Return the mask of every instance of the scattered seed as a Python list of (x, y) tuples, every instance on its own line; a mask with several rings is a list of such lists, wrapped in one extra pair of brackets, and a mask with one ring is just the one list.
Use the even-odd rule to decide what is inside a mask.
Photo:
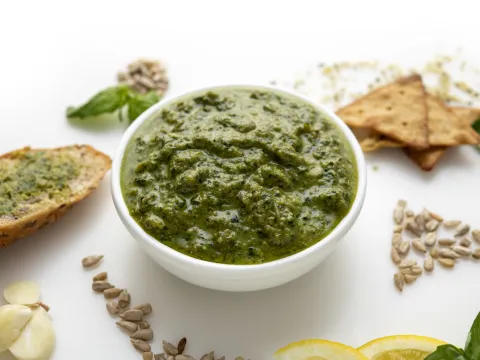
[(411, 268), (407, 268), (401, 269), (399, 270), (402, 275), (409, 274), (409, 275), (413, 275), (412, 268), (410, 267)]
[(417, 236), (421, 236), (422, 235), (422, 231), (417, 224), (412, 220), (410, 220), (406, 222), (406, 224), (405, 228), (413, 234)]
[(147, 315), (151, 313), (153, 309), (152, 308), (151, 304), (147, 303), (139, 305), (138, 305), (133, 308), (142, 311), (143, 315)]
[(137, 324), (139, 329), (149, 329), (151, 326), (149, 322), (145, 320), (140, 321), (135, 323)]
[(478, 248), (472, 253), (472, 257), (475, 259), (480, 259), (480, 248)]
[(118, 305), (117, 301), (113, 300), (108, 300), (106, 304), (106, 307), (108, 311), (111, 315), (117, 315), (119, 311), (118, 306)]
[(131, 309), (133, 310), (128, 310), (124, 312), (124, 313), (120, 315), (121, 318), (128, 321), (139, 321), (143, 320), (143, 313), (141, 310), (135, 309)]
[(439, 250), (436, 248), (432, 248), (430, 251), (430, 256), (435, 259), (439, 257)]
[(430, 272), (434, 270), (434, 262), (431, 256), (428, 256), (424, 261), (424, 267), (425, 271)]
[(175, 360), (194, 360), (194, 358), (193, 357), (189, 355), (180, 354), (176, 356), (175, 355)]
[(444, 267), (449, 268), (453, 268), (455, 264), (455, 260), (447, 258), (440, 258), (436, 260)]
[(472, 236), (475, 241), (480, 244), (480, 229), (477, 229), (472, 231)]
[(405, 209), (407, 205), (407, 201), (403, 199), (399, 199), (397, 202), (397, 206), (404, 209), (404, 207)]
[(395, 208), (393, 214), (393, 219), (396, 224), (400, 225), (403, 223), (404, 215), (404, 209), (398, 206), (396, 207)]
[(462, 256), (469, 256), (472, 254), (472, 250), (466, 247), (460, 246), (452, 246), (451, 249), (459, 255)]
[(393, 246), (391, 249), (391, 258), (394, 263), (398, 265), (399, 264), (401, 263), (401, 258), (398, 251)]
[(455, 232), (455, 236), (462, 236), (466, 234), (470, 231), (470, 226), (467, 224), (462, 224), (457, 227)]
[(244, 358), (242, 357), (236, 357), (235, 360), (244, 360)]
[(179, 354), (183, 354), (184, 351), (186, 346), (187, 340), (184, 336), (179, 342), (177, 346), (178, 352)]
[(131, 297), (127, 290), (125, 288), (120, 294), (118, 298), (118, 303), (120, 307), (125, 308), (130, 305)]
[(119, 306), (119, 315), (124, 314), (126, 311), (131, 310), (128, 306), (124, 308), (123, 308)]
[(404, 280), (406, 284), (411, 284), (417, 280), (417, 277), (413, 275), (403, 275)]
[(462, 238), (459, 242), (459, 245), (463, 246), (468, 248), (469, 247), (471, 246), (472, 242), (473, 241), (466, 237)]
[(425, 223), (425, 229), (429, 232), (431, 232), (436, 231), (439, 226), (439, 222), (433, 218)]
[(143, 360), (153, 360), (154, 358), (153, 353), (151, 352), (146, 352), (142, 353), (142, 356)]
[(92, 288), (94, 291), (103, 293), (105, 290), (110, 289), (115, 287), (108, 282), (106, 281), (97, 281), (92, 284)]
[(154, 360), (166, 360), (165, 354), (163, 353), (158, 353), (160, 354), (155, 354), (154, 356)]
[(110, 288), (108, 289), (107, 289), (103, 292), (104, 296), (106, 299), (110, 299), (118, 297), (123, 290), (118, 288)]
[(147, 341), (151, 341), (153, 338), (153, 330), (150, 328), (146, 329), (140, 329), (133, 333), (130, 337), (131, 339), (135, 339)]
[(456, 252), (448, 248), (449, 249), (441, 249), (439, 250), (439, 254), (441, 258), (456, 259), (460, 257)]
[(404, 269), (409, 268), (415, 265), (417, 265), (417, 261), (413, 260), (404, 260), (399, 266), (400, 269)]
[(171, 355), (170, 354), (167, 358), (167, 360), (175, 360), (175, 356)]
[(116, 324), (120, 327), (130, 332), (136, 332), (138, 329), (138, 325), (135, 323), (129, 321), (125, 321), (123, 320), (121, 321), (117, 321)]
[(443, 226), (447, 229), (452, 229), (458, 227), (461, 223), (461, 221), (457, 220), (448, 220), (443, 223)]
[(398, 249), (402, 241), (402, 237), (400, 233), (394, 233), (392, 237), (392, 246), (397, 249)]
[(403, 226), (401, 225), (395, 225), (393, 229), (393, 232), (396, 233), (401, 233), (403, 230)]
[(433, 212), (429, 211), (429, 214), (431, 218), (439, 222), (443, 222), (444, 220), (444, 218), (437, 214)]
[(417, 238), (417, 239), (412, 240), (412, 245), (414, 249), (420, 252), (425, 253), (427, 252), (427, 250), (425, 246), (421, 241), (421, 240)]
[(215, 356), (213, 351), (209, 353), (204, 355), (200, 360), (215, 360)]
[(175, 346), (168, 342), (165, 341), (165, 340), (161, 343), (163, 344), (163, 348), (166, 354), (173, 356), (179, 355), (178, 354), (178, 350)]
[(137, 350), (143, 353), (146, 352), (150, 352), (151, 350), (151, 346), (146, 342), (142, 340), (134, 339), (130, 339), (130, 341), (136, 350)]
[(219, 360), (225, 360), (225, 356), (223, 356), (218, 359)]
[(422, 274), (423, 272), (422, 268), (420, 267), (421, 266), (415, 265), (410, 268), (410, 269), (412, 273), (412, 275), (418, 276)]
[(93, 277), (93, 281), (95, 282), (96, 281), (102, 281), (107, 280), (107, 272), (102, 272)]
[(451, 246), (455, 244), (457, 242), (453, 239), (439, 239), (438, 242), (439, 245), (442, 246)]
[(399, 246), (398, 251), (401, 255), (407, 255), (410, 249), (410, 245), (409, 241), (403, 241)]
[(100, 261), (104, 256), (102, 255), (90, 255), (92, 256), (88, 256), (82, 259), (82, 266), (85, 268), (91, 267), (99, 263)]
[(410, 210), (406, 210), (405, 214), (407, 218), (415, 217), (414, 216), (414, 215), (413, 211)]
[(414, 219), (416, 223), (421, 230), (423, 230), (425, 225), (425, 220), (422, 213), (420, 213), (416, 215)]
[(435, 245), (437, 236), (436, 232), (430, 232), (426, 234), (424, 242), (425, 242), (425, 245), (430, 247)]

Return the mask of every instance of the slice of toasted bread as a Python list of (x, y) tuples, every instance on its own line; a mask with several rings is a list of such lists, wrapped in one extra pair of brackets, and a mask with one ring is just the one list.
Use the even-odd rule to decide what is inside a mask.
[[(64, 187), (53, 194), (38, 192), (34, 195), (24, 195), (21, 201), (15, 201), (11, 213), (4, 209), (9, 209), (5, 204), (3, 209), (0, 213), (0, 248), (9, 245), (17, 239), (24, 237), (55, 221), (64, 214), (75, 204), (82, 200), (98, 187), (100, 182), (111, 166), (111, 159), (106, 155), (87, 145), (76, 145), (52, 149), (32, 149), (28, 147), (5, 154), (0, 156), (0, 181), (4, 182), (3, 194), (0, 183), (0, 203), (4, 199), (4, 203), (12, 197), (12, 193), (18, 190), (19, 181), (9, 188), (7, 186), (12, 174), (21, 180), (26, 173), (18, 170), (30, 166), (28, 171), (32, 174), (31, 165), (25, 163), (35, 157), (45, 173), (51, 164), (59, 164), (60, 158), (62, 164), (69, 164), (75, 171), (67, 179)], [(32, 176), (24, 181), (36, 189), (36, 184), (32, 184)]]

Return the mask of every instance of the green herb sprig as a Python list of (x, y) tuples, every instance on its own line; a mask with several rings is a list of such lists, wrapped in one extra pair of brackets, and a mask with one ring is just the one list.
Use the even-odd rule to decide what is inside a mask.
[(120, 121), (122, 118), (122, 112), (125, 106), (127, 107), (127, 113), (129, 122), (133, 122), (137, 117), (150, 107), (160, 100), (160, 96), (156, 93), (152, 91), (145, 94), (140, 93), (125, 85), (120, 85), (108, 88), (99, 92), (91, 98), (84, 104), (78, 107), (71, 107), (67, 108), (66, 116), (69, 118), (78, 118), (82, 119), (118, 111)]
[(450, 344), (438, 346), (435, 351), (425, 358), (425, 360), (480, 360), (480, 312), (474, 321), (472, 325), (469, 333), (466, 340), (465, 349), (461, 349), (454, 346)]
[(480, 134), (480, 118), (479, 118), (474, 122), (473, 122), (472, 126), (475, 131)]

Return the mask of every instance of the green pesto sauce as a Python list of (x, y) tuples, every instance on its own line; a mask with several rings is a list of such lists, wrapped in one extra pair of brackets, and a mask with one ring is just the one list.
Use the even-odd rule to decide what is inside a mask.
[(142, 228), (160, 242), (186, 255), (213, 262), (228, 264), (259, 264), (282, 258), (301, 251), (318, 242), (332, 231), (349, 210), (355, 197), (357, 186), (356, 166), (352, 151), (340, 130), (324, 115), (309, 104), (292, 97), (271, 91), (256, 91), (230, 88), (182, 99), (168, 105), (139, 128), (128, 145), (123, 160), (121, 174), (122, 192), (131, 215)]
[(71, 192), (69, 182), (75, 179), (79, 173), (79, 165), (74, 162), (68, 155), (58, 154), (54, 156), (50, 153), (43, 152), (19, 151), (15, 158), (9, 161), (4, 161), (0, 162), (0, 217), (7, 216), (17, 218), (28, 211), (28, 209), (38, 203), (50, 200), (56, 200), (68, 197)]

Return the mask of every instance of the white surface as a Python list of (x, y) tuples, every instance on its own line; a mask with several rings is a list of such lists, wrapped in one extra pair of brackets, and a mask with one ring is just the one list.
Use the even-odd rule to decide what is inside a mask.
[[(398, 196), (408, 199), (415, 211), (426, 205), (448, 217), (463, 219), (480, 227), (479, 202), (480, 156), (473, 149), (465, 148), (448, 154), (438, 169), (429, 174), (421, 173), (398, 151), (389, 151), (369, 157), (369, 184), (366, 202), (358, 222), (334, 254), (319, 267), (307, 275), (282, 287), (256, 293), (230, 294), (197, 288), (169, 275), (146, 256), (122, 225), (114, 210), (107, 179), (95, 193), (55, 225), (0, 252), (0, 287), (19, 279), (39, 281), (44, 301), (49, 304), (58, 337), (54, 359), (139, 359), (125, 335), (118, 330), (105, 311), (103, 298), (91, 292), (90, 284), (94, 271), (84, 271), (79, 264), (82, 256), (101, 252), (107, 256), (99, 270), (108, 270), (114, 284), (129, 288), (135, 302), (150, 301), (156, 310), (151, 319), (156, 335), (154, 350), (159, 352), (161, 338), (176, 342), (182, 335), (189, 338), (188, 350), (197, 357), (211, 349), (230, 358), (240, 354), (253, 360), (266, 359), (279, 347), (297, 339), (319, 337), (359, 345), (373, 337), (399, 333), (415, 333), (433, 336), (462, 345), (471, 322), (480, 309), (479, 264), (463, 262), (452, 272), (437, 268), (431, 276), (424, 276), (400, 296), (393, 288), (392, 275), (394, 268), (389, 259), (391, 209)], [(65, 106), (79, 103), (96, 91), (112, 83), (117, 69), (139, 56), (164, 57), (168, 62), (172, 82), (171, 95), (199, 86), (225, 82), (264, 82), (303, 69), (304, 64), (320, 61), (385, 57), (402, 61), (462, 46), (479, 65), (477, 2), (473, 1), (266, 1), (217, 2), (203, 1), (32, 1), (22, 2), (2, 1), (0, 5), (1, 82), (0, 87), (0, 153), (27, 145), (52, 146), (74, 143), (89, 143), (113, 156), (123, 130), (121, 125), (90, 130), (70, 125), (64, 118)], [(372, 171), (372, 164), (379, 165), (379, 172)]]
[[(226, 84), (222, 87), (210, 87), (198, 89), (194, 92), (183, 93), (160, 102), (145, 111), (126, 131), (119, 144), (112, 167), (111, 176), (111, 183), (112, 195), (116, 209), (122, 221), (130, 233), (156, 262), (169, 272), (192, 284), (215, 290), (230, 291), (250, 291), (263, 290), (285, 284), (307, 273), (327, 258), (352, 227), (357, 219), (363, 206), (366, 192), (366, 168), (364, 156), (361, 148), (353, 133), (337, 115), (331, 111), (292, 90), (268, 86), (236, 85)], [(358, 176), (358, 183), (356, 197), (349, 212), (333, 231), (321, 241), (301, 252), (280, 260), (258, 265), (235, 265), (217, 264), (196, 259), (180, 253), (161, 243), (144, 231), (130, 215), (122, 194), (120, 183), (122, 162), (127, 145), (131, 142), (133, 137), (145, 122), (161, 113), (162, 109), (172, 103), (182, 101), (185, 97), (190, 98), (204, 94), (210, 90), (228, 89), (237, 87), (256, 90), (273, 90), (280, 93), (293, 95), (315, 107), (341, 129), (353, 152), (356, 164)]]

